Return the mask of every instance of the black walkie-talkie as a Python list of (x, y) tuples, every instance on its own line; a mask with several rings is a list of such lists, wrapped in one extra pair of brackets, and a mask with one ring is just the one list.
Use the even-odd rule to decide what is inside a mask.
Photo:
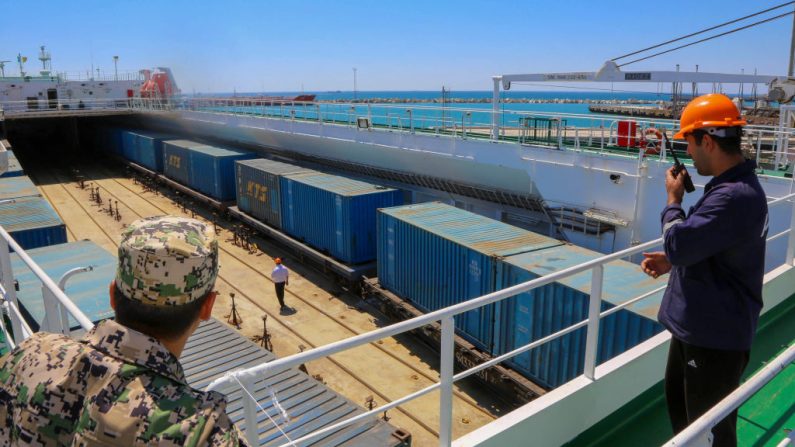
[(692, 193), (695, 189), (694, 185), (691, 178), (685, 169), (684, 165), (680, 162), (677, 156), (673, 147), (668, 140), (667, 135), (663, 132), (663, 136), (665, 140), (667, 146), (671, 148), (670, 152), (673, 157), (674, 161), (674, 165), (673, 176), (676, 177), (680, 174), (679, 173), (684, 171), (684, 185), (686, 193)]

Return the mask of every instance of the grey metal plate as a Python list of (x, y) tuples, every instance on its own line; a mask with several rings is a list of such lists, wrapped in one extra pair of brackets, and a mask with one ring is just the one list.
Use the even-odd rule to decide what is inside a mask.
[[(250, 391), (264, 411), (258, 412), (257, 423), (261, 446), (277, 446), (288, 442), (275, 425), (274, 420), (291, 439), (296, 439), (321, 428), (326, 427), (357, 414), (363, 413), (364, 409), (343, 397), (296, 368), (276, 374), (272, 374), (255, 382), (254, 389)], [(277, 359), (273, 354), (255, 344), (216, 319), (212, 318), (201, 324), (188, 341), (180, 359), (189, 384), (198, 389), (203, 389), (212, 381), (228, 371), (246, 368)], [(392, 434), (398, 429), (380, 419), (368, 420), (350, 425), (317, 441), (299, 445), (326, 446), (402, 446), (400, 439)], [(242, 392), (237, 388), (227, 393), (227, 412), (234, 423), (242, 430), (247, 429), (244, 418)], [(276, 395), (279, 403), (288, 414), (289, 420), (285, 421), (273, 402), (271, 391)]]

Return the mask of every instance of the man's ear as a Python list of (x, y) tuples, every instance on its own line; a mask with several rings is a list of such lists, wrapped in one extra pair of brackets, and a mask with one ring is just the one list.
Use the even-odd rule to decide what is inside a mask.
[(205, 301), (202, 305), (199, 316), (202, 321), (208, 320), (212, 316), (212, 311), (217, 295), (216, 291), (209, 292), (210, 293)]
[(115, 280), (114, 280), (110, 283), (109, 290), (109, 297), (111, 309), (112, 308), (115, 312), (116, 308), (115, 293), (116, 289)]

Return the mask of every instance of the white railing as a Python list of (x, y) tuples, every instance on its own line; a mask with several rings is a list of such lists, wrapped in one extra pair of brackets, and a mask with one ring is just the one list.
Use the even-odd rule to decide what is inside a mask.
[(112, 81), (144, 81), (144, 76), (138, 71), (130, 71), (128, 70), (116, 72), (112, 70), (100, 70), (99, 73), (88, 70), (86, 71), (65, 71), (57, 72), (57, 76), (63, 81), (107, 82)]
[[(645, 119), (593, 114), (561, 113), (500, 110), (495, 133), (493, 126), (493, 109), (468, 107), (441, 107), (434, 105), (325, 102), (300, 102), (251, 98), (182, 98), (172, 102), (175, 109), (206, 113), (256, 117), (294, 122), (315, 122), (321, 125), (345, 126), (368, 131), (373, 130), (414, 134), (418, 133), (465, 139), (488, 139), (523, 145), (546, 146), (558, 149), (600, 151), (623, 149), (627, 155), (642, 158), (649, 154), (659, 154), (664, 161), (671, 146), (656, 139), (654, 129), (665, 133), (671, 138), (679, 123), (669, 119)], [(790, 139), (795, 136), (795, 129), (787, 126), (750, 125), (745, 128), (748, 136), (745, 140), (748, 150), (758, 163), (776, 170), (787, 167), (795, 161), (795, 155), (788, 154)], [(634, 128), (625, 127), (624, 135), (619, 130), (621, 122), (634, 122)], [(367, 118), (371, 125), (363, 128), (358, 124), (357, 118)], [(683, 153), (686, 145), (678, 143), (678, 152)], [(154, 104), (142, 102), (142, 108)]]
[(77, 99), (62, 98), (50, 100), (43, 98), (20, 101), (0, 101), (0, 109), (4, 110), (7, 118), (13, 115), (21, 113), (31, 114), (53, 112), (81, 110), (119, 110), (134, 111), (134, 98), (96, 98), (89, 99), (85, 98)]
[[(720, 402), (665, 444), (664, 447), (683, 446), (711, 446), (710, 432), (713, 427), (739, 407), (780, 373), (795, 361), (795, 343), (773, 360), (769, 362), (758, 372)], [(792, 440), (794, 431), (778, 445), (780, 446), (788, 445)]]
[[(88, 330), (94, 327), (91, 321), (68, 297), (65, 293), (30, 257), (17, 243), (1, 225), (0, 228), (0, 285), (0, 289), (3, 308), (11, 323), (11, 329), (10, 334), (3, 324), (2, 330), (10, 347), (14, 347), (33, 333), (19, 311), (19, 304), (16, 295), (14, 273), (12, 267), (10, 250), (14, 251), (21, 260), (42, 283), (42, 297), (45, 307), (45, 324), (49, 331), (70, 334), (69, 314), (73, 317), (83, 329)], [(60, 281), (64, 285), (67, 278), (76, 272), (69, 271)]]
[[(605, 317), (641, 300), (662, 291), (665, 286), (643, 294), (608, 310), (600, 313), (604, 267), (607, 263), (641, 253), (662, 244), (663, 239), (658, 239), (608, 255), (517, 285), (380, 329), (247, 369), (228, 373), (212, 382), (206, 389), (213, 390), (241, 387), (245, 390), (251, 389), (258, 377), (263, 377), (350, 349), (409, 331), (436, 322), (441, 322), (440, 382), (376, 408), (289, 442), (285, 445), (305, 443), (363, 419), (372, 417), (436, 390), (440, 390), (439, 409), (440, 413), (439, 446), (450, 446), (452, 441), (452, 397), (453, 383), (581, 328), (587, 327), (584, 371), (583, 376), (595, 381), (595, 373), (600, 320)], [(588, 318), (580, 322), (457, 374), (453, 373), (454, 316), (502, 300), (588, 270), (592, 272), (591, 289)], [(779, 206), (783, 203), (790, 203), (793, 209), (790, 228), (768, 240), (774, 240), (789, 234), (785, 265), (792, 266), (795, 250), (795, 193), (769, 202), (769, 207)], [(247, 402), (243, 409), (246, 425), (245, 436), (252, 445), (258, 444), (256, 402)]]

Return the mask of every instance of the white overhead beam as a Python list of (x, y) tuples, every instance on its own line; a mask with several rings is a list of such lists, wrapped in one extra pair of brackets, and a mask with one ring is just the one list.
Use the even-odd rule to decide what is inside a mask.
[(593, 72), (570, 72), (523, 74), (509, 74), (501, 76), (503, 90), (509, 90), (512, 82), (629, 82), (702, 83), (749, 84), (760, 83), (767, 84), (777, 78), (784, 78), (784, 76), (698, 72), (670, 71), (622, 71), (614, 61), (607, 61), (599, 71)]

